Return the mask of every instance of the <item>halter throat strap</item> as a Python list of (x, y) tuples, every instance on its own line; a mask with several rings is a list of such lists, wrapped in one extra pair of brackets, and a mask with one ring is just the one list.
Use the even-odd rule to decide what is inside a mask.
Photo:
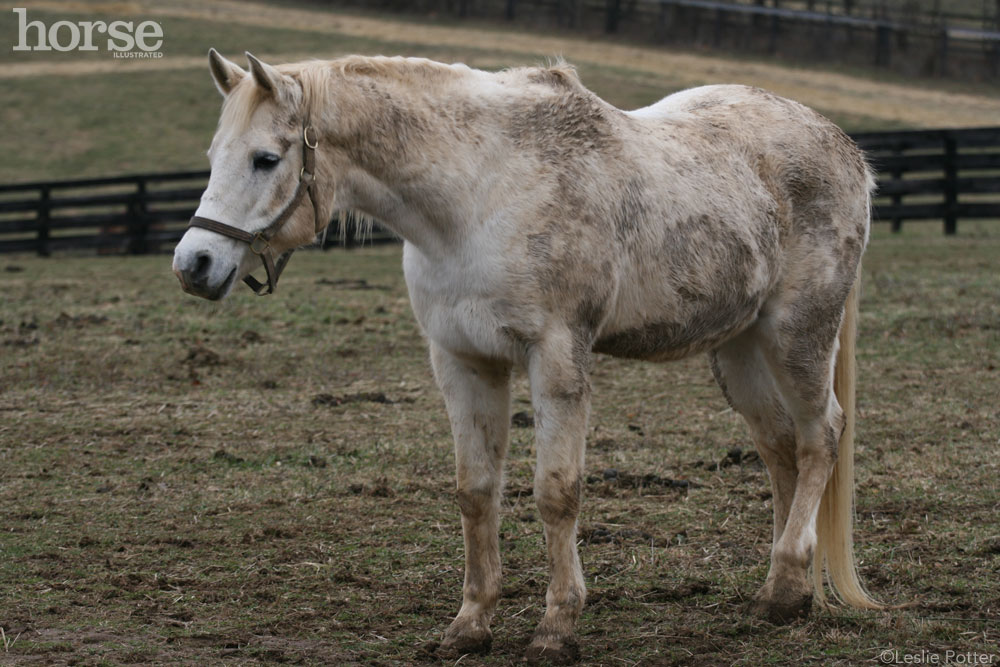
[(262, 283), (249, 274), (242, 280), (260, 297), (274, 292), (279, 277), (291, 256), (293, 250), (286, 251), (275, 260), (270, 242), (296, 210), (304, 198), (308, 196), (312, 204), (314, 215), (316, 233), (320, 233), (322, 224), (314, 191), (315, 181), (315, 150), (318, 144), (318, 138), (314, 130), (307, 122), (303, 127), (302, 135), (303, 143), (303, 165), (300, 172), (298, 185), (291, 199), (268, 226), (256, 232), (249, 232), (224, 223), (199, 216), (192, 216), (189, 226), (208, 230), (248, 244), (252, 252), (260, 257), (265, 269), (268, 282)]

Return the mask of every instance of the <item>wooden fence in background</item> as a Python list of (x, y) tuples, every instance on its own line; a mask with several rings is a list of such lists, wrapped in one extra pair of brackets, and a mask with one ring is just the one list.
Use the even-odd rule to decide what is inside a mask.
[(943, 220), (945, 234), (955, 234), (959, 219), (1000, 219), (1000, 127), (984, 128), (860, 133), (852, 136), (866, 152), (873, 166), (879, 172), (879, 188), (873, 214), (876, 221), (891, 221), (893, 230), (898, 232), (904, 220)]
[[(96, 251), (100, 254), (142, 254), (171, 251), (186, 229), (188, 221), (195, 211), (209, 176), (208, 171), (188, 171), (172, 173), (143, 174), (97, 179), (26, 183), (0, 186), (0, 253), (33, 252), (45, 256), (58, 251)], [(325, 242), (326, 247), (344, 242), (348, 248), (356, 243), (354, 223), (335, 220), (331, 223)], [(365, 243), (380, 244), (397, 240), (383, 229), (376, 229), (365, 237)]]
[(1000, 23), (992, 0), (978, 13), (960, 12), (936, 2), (935, 11), (916, 3), (887, 3), (882, 0), (312, 0), (325, 6), (353, 7), (367, 11), (410, 13), (521, 24), (536, 29), (545, 25), (592, 34), (601, 32), (630, 40), (684, 47), (709, 48), (763, 54), (799, 61), (834, 62), (891, 69), (906, 75), (959, 77), (965, 79), (994, 79), (1000, 75)]
[[(170, 251), (181, 237), (207, 182), (208, 171), (132, 175), (110, 178), (29, 183), (0, 186), (0, 253), (33, 252), (44, 255), (59, 251), (95, 251), (102, 254), (141, 254)], [(879, 175), (879, 191), (873, 210), (875, 222), (891, 221), (893, 230), (899, 230), (904, 220), (943, 220), (945, 234), (956, 234), (959, 219), (987, 218), (1000, 220), (1000, 127), (989, 128), (861, 133), (853, 137), (866, 150)], [(342, 222), (333, 220), (326, 245), (339, 245)], [(387, 243), (396, 238), (377, 227), (367, 243)], [(349, 223), (343, 233), (348, 245), (354, 244), (354, 230)]]

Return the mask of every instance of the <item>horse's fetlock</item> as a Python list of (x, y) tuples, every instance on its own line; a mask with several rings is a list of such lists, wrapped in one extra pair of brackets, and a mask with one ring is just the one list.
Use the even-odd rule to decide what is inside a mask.
[(811, 562), (814, 549), (813, 545), (807, 545), (802, 548), (786, 548), (779, 544), (774, 549), (772, 557), (773, 565), (780, 569), (780, 578), (800, 578), (805, 580), (805, 573)]

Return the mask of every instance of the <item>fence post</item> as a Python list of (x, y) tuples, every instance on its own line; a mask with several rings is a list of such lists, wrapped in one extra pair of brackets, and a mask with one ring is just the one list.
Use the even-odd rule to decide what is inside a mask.
[(614, 33), (617, 31), (620, 13), (621, 0), (607, 0), (607, 12), (605, 28), (605, 32), (610, 33)]
[(945, 136), (945, 205), (944, 234), (953, 235), (957, 233), (957, 207), (958, 203), (957, 172), (957, 143), (953, 134), (949, 131)]
[(771, 16), (769, 33), (768, 52), (769, 55), (776, 55), (778, 48), (779, 24), (779, 16), (775, 14)]
[(713, 46), (717, 48), (720, 47), (722, 42), (726, 16), (723, 8), (717, 8), (715, 18), (713, 29)]
[(675, 5), (670, 4), (668, 10), (668, 4), (667, 0), (659, 0), (659, 10), (657, 32), (657, 37), (658, 41), (666, 41), (670, 31), (673, 26), (673, 21), (676, 9)]
[[(903, 219), (897, 215), (892, 218), (891, 225), (892, 232), (899, 232), (901, 231)], [(892, 196), (893, 205), (898, 206), (902, 204), (902, 194), (897, 193)], [(894, 180), (898, 180), (902, 178), (903, 174), (903, 170), (896, 168), (891, 173)], [(893, 150), (893, 157), (903, 156), (903, 151), (899, 148), (897, 148)]]
[(939, 76), (947, 76), (948, 70), (948, 49), (949, 45), (948, 32), (946, 28), (941, 28), (939, 32), (939, 66)]
[(875, 66), (889, 68), (891, 60), (891, 42), (892, 30), (891, 26), (883, 24), (879, 24), (876, 29)]
[(146, 215), (146, 180), (137, 178), (137, 190), (128, 206), (129, 254), (145, 254), (149, 252), (147, 240), (148, 230), (148, 223)]
[(512, 22), (515, 18), (515, 8), (516, 0), (507, 0), (506, 4), (505, 19)]
[(37, 255), (46, 257), (50, 255), (48, 240), (49, 242), (50, 224), (50, 206), (51, 192), (49, 187), (42, 187), (40, 194), (40, 200), (37, 212)]

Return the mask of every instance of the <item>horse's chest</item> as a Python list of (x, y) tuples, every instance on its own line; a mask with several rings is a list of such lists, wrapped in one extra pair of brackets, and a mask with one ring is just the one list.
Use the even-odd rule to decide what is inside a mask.
[(498, 290), (491, 287), (492, 270), (488, 261), (471, 266), (458, 263), (437, 263), (422, 255), (410, 246), (404, 248), (404, 272), (415, 317), (429, 340), (456, 355), (502, 359), (510, 356), (510, 342), (502, 334), (503, 323), (499, 319), (496, 306)]

